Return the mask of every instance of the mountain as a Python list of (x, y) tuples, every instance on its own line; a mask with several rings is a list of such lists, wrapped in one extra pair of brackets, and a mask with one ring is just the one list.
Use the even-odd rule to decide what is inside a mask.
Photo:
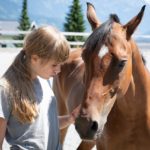
[(21, 0), (20, 2), (19, 0), (16, 4), (14, 1), (8, 0), (4, 0), (6, 1), (1, 0), (0, 3), (0, 20), (17, 20), (19, 19), (22, 6)]
[[(69, 11), (70, 5), (72, 5), (72, 0), (28, 0), (28, 13), (31, 21), (35, 21), (39, 26), (43, 24), (50, 24), (54, 25), (58, 28), (63, 31), (63, 23), (64, 25), (66, 15)], [(127, 22), (138, 13), (141, 8), (146, 2), (145, 0), (117, 0), (113, 1), (107, 0), (88, 0), (88, 2), (91, 2), (95, 7), (97, 14), (101, 19), (100, 20), (105, 22), (108, 18), (110, 13), (115, 13), (119, 16), (121, 21), (123, 24)], [(22, 6), (22, 1), (20, 0), (0, 0), (0, 20), (19, 20), (21, 12)], [(141, 23), (137, 30), (137, 33), (144, 34), (148, 33), (149, 31), (150, 16), (149, 18), (150, 10), (150, 6), (147, 2), (147, 7), (146, 6), (145, 14)], [(90, 27), (88, 23), (87, 24), (86, 13), (86, 0), (80, 0), (80, 2), (82, 6), (86, 28), (87, 28), (87, 31), (90, 31)]]

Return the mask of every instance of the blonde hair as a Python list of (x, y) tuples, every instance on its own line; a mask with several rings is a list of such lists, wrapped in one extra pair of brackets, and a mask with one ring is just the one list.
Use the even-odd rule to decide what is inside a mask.
[(51, 26), (47, 26), (45, 27), (41, 27), (32, 31), (29, 35), (26, 36), (23, 48), (20, 52), (16, 57), (14, 61), (8, 69), (3, 76), (3, 77), (6, 81), (8, 83), (6, 88), (7, 88), (10, 94), (9, 96), (10, 96), (12, 104), (12, 113), (20, 122), (25, 123), (29, 123), (33, 121), (34, 121), (38, 114), (37, 105), (35, 98), (35, 96), (33, 86), (33, 81), (31, 77), (30, 62), (31, 57), (32, 55), (36, 55), (43, 59), (44, 61), (48, 61), (49, 59), (53, 59), (59, 62), (63, 62), (64, 61), (68, 58), (69, 54), (69, 50), (70, 48), (66, 39), (58, 30)]

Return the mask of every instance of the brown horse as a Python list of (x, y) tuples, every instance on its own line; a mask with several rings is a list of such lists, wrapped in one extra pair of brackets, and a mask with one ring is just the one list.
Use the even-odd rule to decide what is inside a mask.
[[(89, 4), (88, 18), (94, 31), (86, 41), (83, 49), (74, 51), (70, 55), (69, 59), (62, 67), (62, 72), (54, 81), (54, 91), (58, 100), (60, 114), (62, 115), (72, 111), (77, 106), (81, 103), (81, 108), (79, 116), (76, 120), (75, 125), (78, 132), (81, 138), (87, 140), (95, 140), (98, 150), (150, 150), (150, 100), (150, 75), (143, 63), (141, 55), (137, 46), (133, 39), (131, 37), (137, 27), (141, 21), (145, 7), (144, 5), (139, 13), (125, 25), (121, 25), (117, 16), (115, 15), (111, 15), (109, 20), (102, 24), (100, 22), (96, 16), (94, 8)], [(84, 150), (88, 150), (87, 146)]]

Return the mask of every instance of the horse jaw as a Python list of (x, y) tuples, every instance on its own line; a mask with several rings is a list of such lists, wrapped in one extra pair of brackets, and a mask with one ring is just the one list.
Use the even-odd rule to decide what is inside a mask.
[(109, 114), (112, 109), (112, 107), (113, 107), (117, 97), (117, 94), (116, 94), (112, 97), (114, 98), (109, 99), (107, 103), (105, 104), (100, 113), (100, 115), (95, 118), (93, 114), (93, 116), (92, 119), (97, 121), (99, 125), (98, 126), (98, 130), (96, 134), (98, 139), (102, 134), (106, 123), (107, 123), (107, 119)]
[(80, 117), (76, 119), (75, 125), (76, 129), (80, 136), (83, 140), (95, 140), (101, 136), (103, 132), (104, 127), (107, 121), (107, 118), (116, 100), (117, 96), (117, 94), (116, 94), (111, 98), (107, 99), (104, 104), (101, 104), (102, 106), (100, 110), (97, 109), (99, 108), (94, 108), (96, 107), (92, 104), (89, 106), (87, 112), (86, 117), (83, 116), (82, 113)]

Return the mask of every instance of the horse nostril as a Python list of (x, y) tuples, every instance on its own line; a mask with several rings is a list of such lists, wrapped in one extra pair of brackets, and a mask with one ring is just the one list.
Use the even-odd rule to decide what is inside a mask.
[(92, 122), (91, 130), (96, 131), (98, 130), (98, 123), (95, 121)]

